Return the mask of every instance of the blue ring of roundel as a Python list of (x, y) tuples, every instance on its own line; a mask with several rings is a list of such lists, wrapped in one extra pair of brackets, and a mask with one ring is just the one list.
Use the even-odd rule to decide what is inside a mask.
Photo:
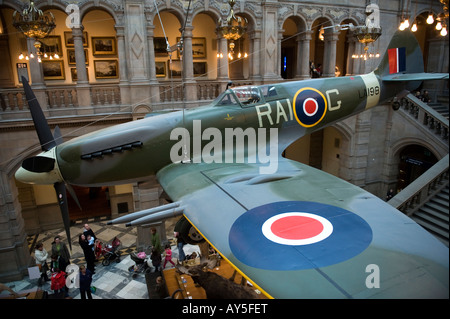
[[(294, 270), (311, 269), (325, 267), (345, 261), (356, 256), (365, 250), (370, 244), (372, 240), (372, 229), (364, 219), (349, 211), (339, 207), (315, 202), (297, 201), (284, 201), (271, 203), (254, 208), (241, 215), (232, 225), (229, 235), (229, 244), (232, 252), (237, 259), (246, 265), (256, 268), (274, 270)], [(266, 238), (262, 232), (262, 226), (266, 220), (276, 215), (288, 212), (305, 212), (321, 216), (331, 222), (334, 230), (330, 236), (319, 242), (307, 245), (293, 246), (276, 243)]]
[[(326, 113), (327, 107), (327, 102), (324, 96), (321, 92), (316, 89), (312, 88), (302, 88), (295, 94), (294, 98), (294, 102), (293, 106), (295, 118), (299, 124), (305, 127), (312, 127), (319, 123), (324, 117)], [(309, 98), (314, 99), (317, 103), (318, 110), (315, 114), (311, 116), (305, 113), (303, 107), (305, 100)]]

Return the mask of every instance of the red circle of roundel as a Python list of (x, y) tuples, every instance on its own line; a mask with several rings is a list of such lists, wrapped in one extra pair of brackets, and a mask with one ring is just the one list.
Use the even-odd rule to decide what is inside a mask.
[(303, 105), (303, 109), (304, 113), (308, 116), (314, 116), (317, 112), (319, 108), (318, 104), (316, 100), (312, 98), (308, 98), (304, 100)]
[(299, 124), (305, 127), (310, 127), (314, 126), (320, 122), (324, 117), (326, 113), (327, 109), (327, 101), (323, 94), (319, 90), (312, 88), (307, 87), (301, 89), (295, 94), (293, 102), (293, 106), (294, 114), (296, 119)]
[(370, 244), (372, 240), (372, 231), (367, 222), (356, 214), (339, 207), (315, 202), (297, 201), (282, 201), (268, 204), (253, 208), (242, 215), (234, 221), (229, 234), (229, 245), (232, 253), (239, 261), (249, 266), (262, 269), (279, 270), (296, 270), (320, 268), (339, 263), (354, 257), (364, 251)]
[(285, 245), (307, 245), (321, 241), (330, 236), (333, 231), (333, 226), (327, 219), (314, 214), (302, 212), (288, 212), (284, 213), (278, 214), (266, 220), (262, 226), (262, 232), (265, 237), (273, 242)]
[(291, 240), (301, 240), (317, 236), (322, 232), (324, 228), (323, 224), (319, 221), (313, 218), (301, 216), (289, 216), (279, 218), (273, 222), (270, 228), (271, 231), (274, 235), (284, 239)]

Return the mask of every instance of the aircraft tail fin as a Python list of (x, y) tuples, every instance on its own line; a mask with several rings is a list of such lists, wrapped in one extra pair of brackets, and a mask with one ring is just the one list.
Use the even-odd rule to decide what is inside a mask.
[(412, 91), (418, 87), (419, 87), (422, 81), (431, 80), (438, 80), (449, 79), (449, 73), (428, 73), (424, 72), (424, 63), (421, 49), (413, 33), (408, 29), (402, 31), (396, 31), (389, 44), (384, 56), (383, 57), (374, 73), (381, 78), (384, 83), (403, 82), (405, 90)]
[(382, 59), (374, 73), (383, 79), (405, 74), (417, 74), (424, 73), (424, 64), (421, 49), (413, 33), (408, 29), (402, 31), (397, 30), (393, 36)]

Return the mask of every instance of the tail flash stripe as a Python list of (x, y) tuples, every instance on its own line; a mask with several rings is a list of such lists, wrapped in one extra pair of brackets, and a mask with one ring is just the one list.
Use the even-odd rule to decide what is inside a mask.
[(391, 74), (406, 71), (406, 51), (405, 47), (400, 47), (402, 48), (394, 48), (388, 49), (389, 69), (389, 73)]

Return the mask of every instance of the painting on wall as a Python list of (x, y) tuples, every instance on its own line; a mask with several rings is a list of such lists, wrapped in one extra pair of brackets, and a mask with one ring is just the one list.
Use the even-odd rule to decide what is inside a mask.
[(205, 62), (193, 62), (193, 70), (194, 76), (198, 77), (199, 76), (206, 76), (207, 74), (207, 63)]
[[(74, 45), (73, 36), (71, 31), (65, 31), (64, 33), (65, 43), (66, 47), (74, 47)], [(84, 34), (83, 35), (82, 39), (83, 45), (84, 47), (88, 47), (88, 35), (86, 31), (82, 33)]]
[(116, 41), (115, 37), (92, 37), (92, 41), (93, 53), (95, 55), (115, 55), (116, 53)]
[(59, 36), (48, 36), (46, 37), (38, 40), (42, 43), (40, 50), (42, 52), (53, 55), (55, 53), (62, 57), (63, 52), (62, 50), (61, 37)]
[[(70, 68), (71, 76), (73, 82), (77, 81), (77, 68)], [(89, 75), (88, 70), (86, 67), (87, 80), (89, 81)]]
[[(73, 65), (76, 64), (75, 54), (75, 50), (73, 49), (67, 49), (67, 53), (68, 63), (69, 65)], [(86, 49), (84, 49), (85, 59), (85, 64), (88, 65), (89, 65), (88, 54), (88, 50)]]
[(166, 41), (164, 37), (154, 37), (153, 39), (155, 56), (168, 56), (167, 47)]
[[(194, 59), (202, 58), (206, 58), (206, 38), (202, 37), (196, 37), (192, 38), (192, 54)], [(181, 38), (177, 38), (177, 42), (179, 42)]]
[(159, 77), (165, 77), (166, 75), (166, 63), (163, 61), (160, 62), (156, 61), (155, 64), (156, 72), (156, 76)]
[(58, 80), (65, 79), (64, 69), (63, 62), (62, 60), (52, 60), (48, 61), (42, 61), (42, 65), (44, 78), (46, 80)]
[(180, 60), (171, 60), (173, 61), (169, 62), (169, 75), (173, 78), (181, 77), (182, 73), (182, 61)]
[(95, 60), (94, 62), (95, 78), (98, 79), (107, 79), (118, 78), (118, 61), (116, 60)]

